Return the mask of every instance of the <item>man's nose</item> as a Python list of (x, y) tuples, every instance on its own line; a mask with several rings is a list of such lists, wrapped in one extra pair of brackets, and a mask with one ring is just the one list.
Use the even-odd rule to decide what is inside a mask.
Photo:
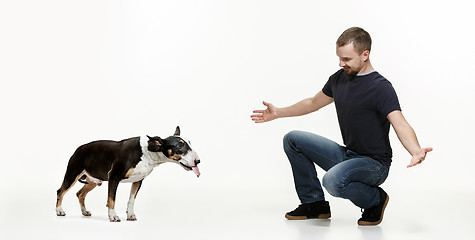
[(339, 66), (342, 67), (344, 67), (346, 65), (344, 61), (340, 60), (339, 62)]

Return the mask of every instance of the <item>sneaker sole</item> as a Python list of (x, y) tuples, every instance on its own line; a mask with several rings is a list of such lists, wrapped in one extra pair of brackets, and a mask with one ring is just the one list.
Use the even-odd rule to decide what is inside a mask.
[(327, 213), (329, 214), (320, 214), (315, 218), (310, 218), (306, 216), (292, 216), (288, 214), (285, 215), (285, 219), (286, 218), (289, 220), (299, 220), (316, 219), (327, 219), (331, 218), (331, 213)]
[(385, 202), (383, 206), (382, 212), (381, 215), (380, 220), (376, 222), (360, 221), (358, 221), (358, 225), (365, 226), (373, 226), (378, 225), (382, 222), (385, 209), (388, 203), (389, 199), (389, 195), (387, 195)]

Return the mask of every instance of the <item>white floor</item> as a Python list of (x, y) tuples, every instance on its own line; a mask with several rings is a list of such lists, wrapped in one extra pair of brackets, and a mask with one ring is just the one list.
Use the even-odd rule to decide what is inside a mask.
[(89, 217), (81, 216), (74, 189), (66, 195), (63, 206), (68, 216), (56, 217), (54, 212), (55, 192), (51, 188), (48, 197), (42, 189), (30, 189), (28, 198), (20, 192), (10, 194), (1, 200), (2, 212), (0, 223), (1, 232), (5, 239), (82, 239), (194, 239), (366, 239), (475, 239), (475, 195), (458, 192), (411, 192), (401, 189), (389, 189), (390, 199), (382, 225), (374, 227), (360, 227), (355, 223), (360, 216), (360, 210), (347, 201), (328, 197), (332, 210), (332, 218), (328, 220), (287, 221), (284, 217), (285, 212), (297, 206), (296, 198), (291, 190), (273, 189), (206, 189), (181, 191), (172, 187), (156, 189), (144, 188), (136, 203), (137, 222), (125, 222), (125, 209), (128, 187), (123, 187), (118, 196), (116, 209), (123, 221), (119, 223), (110, 223), (107, 218), (107, 212), (105, 207), (106, 187), (102, 187), (90, 193), (86, 202), (93, 216)]

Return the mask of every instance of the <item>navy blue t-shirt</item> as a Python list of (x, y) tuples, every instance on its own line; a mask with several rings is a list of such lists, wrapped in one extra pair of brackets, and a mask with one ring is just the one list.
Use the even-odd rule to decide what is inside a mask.
[(386, 116), (394, 110), (401, 110), (396, 93), (390, 82), (375, 71), (363, 75), (351, 76), (346, 75), (342, 69), (333, 74), (329, 79), (322, 90), (327, 96), (334, 98), (338, 118), (344, 144), (346, 148), (364, 156), (368, 156), (378, 161), (387, 166), (391, 166), (392, 151), (389, 140), (389, 135), (390, 123)]

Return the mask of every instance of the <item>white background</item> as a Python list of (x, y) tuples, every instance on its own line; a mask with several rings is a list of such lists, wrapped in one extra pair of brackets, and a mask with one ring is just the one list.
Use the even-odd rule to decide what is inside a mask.
[[(298, 205), (289, 164), (282, 149), (282, 136), (289, 131), (296, 129), (317, 133), (342, 143), (333, 105), (304, 117), (283, 119), (263, 124), (254, 124), (249, 117), (254, 109), (262, 109), (262, 99), (281, 107), (290, 105), (319, 91), (332, 73), (338, 70), (338, 60), (335, 54), (335, 41), (342, 31), (353, 26), (363, 27), (371, 34), (373, 41), (371, 57), (373, 66), (392, 83), (397, 92), (405, 116), (416, 132), (421, 145), (435, 147), (423, 165), (406, 170), (410, 157), (391, 131), (394, 156), (390, 176), (383, 186), (393, 197), (386, 218), (396, 226), (409, 219), (397, 215), (405, 213), (417, 219), (441, 218), (444, 214), (457, 212), (467, 217), (457, 232), (462, 238), (475, 233), (469, 226), (475, 223), (469, 216), (475, 214), (472, 144), (475, 100), (473, 94), (475, 83), (473, 60), (475, 54), (473, 26), (475, 19), (470, 1), (337, 1), (220, 0), (185, 1), (0, 1), (0, 36), (1, 172), (0, 229), (21, 236), (49, 233), (48, 229), (56, 229), (52, 239), (69, 234), (65, 227), (93, 223), (103, 225), (95, 230), (106, 236), (112, 232), (124, 233), (130, 227), (154, 235), (155, 221), (170, 223), (160, 236), (184, 235), (181, 231), (195, 225), (194, 233), (185, 236), (201, 239), (226, 238), (253, 239), (245, 234), (237, 235), (224, 226), (247, 229), (241, 224), (249, 221), (245, 212), (268, 219), (267, 230), (289, 229), (273, 237), (293, 237), (295, 229), (303, 226), (283, 221), (283, 214)], [(75, 186), (65, 197), (64, 207), (69, 216), (58, 218), (54, 212), (55, 194), (61, 183), (69, 157), (79, 145), (98, 139), (118, 140), (146, 134), (164, 137), (171, 135), (178, 124), (184, 136), (191, 140), (202, 160), (200, 179), (172, 164), (159, 166), (144, 182), (136, 207), (139, 221), (110, 230), (105, 207), (106, 187), (102, 186), (89, 195), (88, 202), (93, 218), (82, 218), (74, 195), (80, 186)], [(329, 197), (334, 202), (332, 228), (323, 224), (320, 236), (335, 237), (334, 227), (354, 230), (360, 211), (346, 201)], [(372, 233), (377, 238), (386, 230), (385, 238), (409, 232), (441, 237), (436, 226), (425, 225), (421, 225), (398, 229), (384, 229), (384, 225)], [(129, 186), (125, 184), (119, 188), (117, 207), (123, 221)], [(257, 227), (264, 223), (255, 219), (248, 229), (255, 236), (267, 236)], [(354, 212), (342, 216), (334, 215), (339, 208)], [(307, 228), (300, 236), (302, 240), (315, 234), (308, 235)]]

